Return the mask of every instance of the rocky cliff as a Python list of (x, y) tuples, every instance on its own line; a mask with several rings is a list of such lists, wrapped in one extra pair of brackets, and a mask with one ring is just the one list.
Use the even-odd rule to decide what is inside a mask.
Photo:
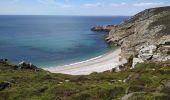
[(155, 8), (147, 9), (135, 15), (126, 21), (112, 28), (107, 37), (106, 40), (109, 43), (114, 43), (121, 46), (122, 53), (121, 54), (122, 57), (127, 59), (131, 56), (138, 58), (144, 61), (148, 60), (157, 61), (161, 61), (170, 59), (170, 7), (158, 7), (160, 8)]
[(115, 26), (116, 25), (97, 25), (99, 26), (95, 26), (91, 28), (91, 31), (98, 32), (104, 32), (102, 31), (106, 32), (110, 32)]

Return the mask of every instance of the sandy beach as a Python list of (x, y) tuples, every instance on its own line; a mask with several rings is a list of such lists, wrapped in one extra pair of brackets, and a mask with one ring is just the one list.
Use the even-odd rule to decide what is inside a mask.
[(54, 67), (44, 68), (44, 69), (49, 71), (53, 73), (60, 73), (74, 75), (87, 75), (94, 72), (103, 72), (108, 70), (112, 70), (111, 69), (116, 67), (121, 64), (123, 63), (119, 61), (121, 50), (122, 49), (118, 48), (105, 54), (88, 60), (75, 63), (67, 65), (62, 66), (58, 66)]

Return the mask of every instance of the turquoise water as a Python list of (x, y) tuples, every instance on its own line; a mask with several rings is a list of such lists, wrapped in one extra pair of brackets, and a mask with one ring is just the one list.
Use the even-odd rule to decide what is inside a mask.
[(129, 17), (106, 17), (98, 16), (94, 17), (86, 16), (0, 16), (0, 58), (7, 58), (16, 63), (24, 60), (25, 61), (34, 63), (36, 65), (43, 67), (58, 65), (62, 65), (84, 60), (106, 53), (110, 50), (104, 40), (104, 36), (106, 33), (91, 32), (90, 29), (92, 26), (96, 25), (117, 24)]

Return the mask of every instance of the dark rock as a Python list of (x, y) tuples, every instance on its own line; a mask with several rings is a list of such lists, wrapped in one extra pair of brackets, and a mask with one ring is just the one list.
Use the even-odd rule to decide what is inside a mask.
[(7, 63), (8, 59), (0, 59), (0, 63)]
[(9, 59), (4, 59), (5, 62), (9, 61), (7, 60)]
[(170, 42), (165, 42), (165, 45), (170, 45)]
[(122, 71), (126, 69), (127, 68), (123, 65), (120, 65), (118, 66), (120, 71)]
[(20, 67), (16, 65), (11, 66), (12, 68), (12, 69), (16, 70)]
[(1, 91), (9, 87), (11, 87), (11, 82), (5, 81), (3, 82), (1, 82), (0, 85), (0, 91)]
[(116, 68), (112, 68), (111, 72), (112, 70), (112, 72), (116, 72)]
[(38, 68), (34, 65), (30, 63), (31, 64), (28, 64), (23, 61), (22, 63), (21, 61), (18, 65), (18, 68), (21, 69), (30, 69), (37, 70)]

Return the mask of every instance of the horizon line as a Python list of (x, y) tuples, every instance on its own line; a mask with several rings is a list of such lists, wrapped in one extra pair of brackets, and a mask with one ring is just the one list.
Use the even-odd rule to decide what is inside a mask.
[(93, 17), (98, 16), (107, 16), (105, 17), (110, 16), (114, 16), (112, 17), (117, 16), (121, 16), (119, 17), (123, 16), (121, 17), (125, 16), (129, 17), (127, 16), (134, 16), (132, 15), (61, 15), (49, 14), (50, 15), (46, 14), (0, 14), (0, 16), (93, 16), (91, 17), (95, 16)]

